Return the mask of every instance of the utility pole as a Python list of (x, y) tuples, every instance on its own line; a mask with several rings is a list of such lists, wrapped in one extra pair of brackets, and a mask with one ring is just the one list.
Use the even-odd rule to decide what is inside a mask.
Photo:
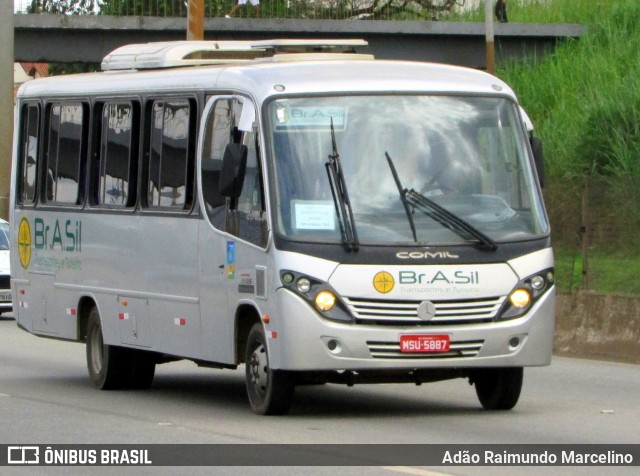
[(204, 40), (204, 0), (189, 0), (188, 3), (187, 28), (187, 40)]
[(13, 101), (14, 47), (13, 0), (0, 0), (1, 9), (4, 13), (0, 15), (0, 62), (0, 119), (0, 167), (0, 217), (7, 219), (9, 210), (9, 192), (10, 186), (14, 112)]
[(488, 73), (495, 74), (495, 54), (494, 31), (492, 0), (485, 0), (485, 21), (486, 43), (486, 69)]

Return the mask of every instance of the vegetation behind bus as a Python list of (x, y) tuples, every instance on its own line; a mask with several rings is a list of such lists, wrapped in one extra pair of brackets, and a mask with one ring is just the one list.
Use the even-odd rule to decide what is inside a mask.
[(523, 106), (534, 120), (537, 131), (544, 140), (547, 174), (546, 203), (552, 224), (559, 288), (566, 290), (586, 289), (601, 292), (640, 295), (640, 283), (636, 275), (640, 260), (640, 243), (637, 239), (640, 228), (640, 65), (637, 58), (640, 47), (640, 4), (635, 0), (623, 0), (582, 2), (578, 0), (554, 0), (540, 10), (550, 10), (560, 7), (575, 10), (565, 18), (588, 24), (588, 34), (580, 39), (560, 44), (553, 55), (501, 66), (497, 74), (515, 89)]
[[(261, 0), (260, 15), (264, 18), (320, 19), (397, 20), (426, 20), (483, 22), (485, 18), (484, 0), (298, 0)], [(27, 13), (86, 14), (95, 14), (123, 16), (187, 17), (188, 2), (179, 0), (14, 0), (18, 10)], [(588, 2), (577, 0), (508, 0), (508, 17), (511, 22), (536, 23), (585, 23), (598, 18), (599, 12), (610, 9), (612, 0), (592, 0)], [(234, 4), (234, 0), (204, 0), (204, 14), (206, 18), (224, 17)], [(239, 10), (236, 16), (253, 17), (253, 9), (248, 8)]]
[[(447, 19), (454, 14), (456, 8), (464, 7), (468, 0), (361, 0), (357, 1), (347, 0), (262, 0), (260, 7), (260, 17), (268, 18), (343, 19), (378, 20), (430, 20)], [(97, 14), (123, 16), (187, 17), (188, 2), (180, 0), (24, 0), (18, 0), (19, 10), (28, 13), (86, 14)], [(223, 17), (228, 13), (234, 4), (234, 0), (204, 0), (204, 14), (206, 18)], [(252, 17), (254, 13), (251, 7), (237, 12), (236, 16)]]

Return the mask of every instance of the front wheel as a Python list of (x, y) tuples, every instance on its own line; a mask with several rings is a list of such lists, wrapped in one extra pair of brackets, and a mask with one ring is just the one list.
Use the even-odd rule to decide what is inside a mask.
[(255, 413), (263, 415), (275, 415), (287, 413), (293, 401), (295, 387), (290, 374), (286, 371), (270, 369), (269, 358), (265, 334), (261, 324), (257, 323), (252, 327), (247, 340), (245, 365), (246, 373), (246, 385), (250, 406)]
[(521, 391), (523, 380), (523, 367), (514, 367), (512, 368), (490, 368), (479, 370), (473, 374), (472, 379), (475, 386), (477, 396), (484, 409), (489, 410), (510, 410), (517, 404)]

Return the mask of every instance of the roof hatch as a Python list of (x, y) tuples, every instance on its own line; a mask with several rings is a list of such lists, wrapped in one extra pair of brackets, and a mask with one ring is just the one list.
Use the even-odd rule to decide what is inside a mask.
[(293, 61), (347, 59), (373, 59), (373, 55), (357, 54), (357, 48), (368, 46), (366, 40), (356, 39), (330, 40), (314, 39), (277, 39), (273, 40), (247, 41), (193, 41), (155, 42), (143, 44), (133, 44), (120, 47), (105, 56), (101, 66), (103, 71), (138, 69), (154, 69), (213, 64), (241, 63), (251, 61)]

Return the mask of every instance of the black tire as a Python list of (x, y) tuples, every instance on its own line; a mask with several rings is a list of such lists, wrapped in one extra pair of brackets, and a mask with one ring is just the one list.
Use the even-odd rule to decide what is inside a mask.
[(245, 363), (246, 385), (250, 405), (255, 414), (266, 415), (277, 415), (287, 413), (293, 401), (295, 387), (291, 374), (285, 371), (271, 369), (269, 365), (269, 357), (265, 334), (261, 324), (256, 322), (250, 331), (247, 342)]
[(114, 346), (104, 345), (99, 313), (95, 306), (91, 311), (88, 319), (86, 341), (86, 349), (87, 365), (90, 378), (95, 387), (101, 390), (112, 390), (125, 388), (130, 378), (130, 373), (127, 367), (126, 356), (126, 349)]
[(156, 362), (155, 355), (151, 352), (132, 349), (122, 349), (127, 351), (129, 364), (129, 373), (128, 377), (127, 388), (136, 389), (148, 389), (152, 384), (155, 373)]
[(484, 409), (489, 410), (510, 410), (517, 404), (521, 391), (523, 380), (523, 367), (514, 367), (512, 368), (493, 368), (483, 369), (474, 374), (473, 380), (478, 398)]

